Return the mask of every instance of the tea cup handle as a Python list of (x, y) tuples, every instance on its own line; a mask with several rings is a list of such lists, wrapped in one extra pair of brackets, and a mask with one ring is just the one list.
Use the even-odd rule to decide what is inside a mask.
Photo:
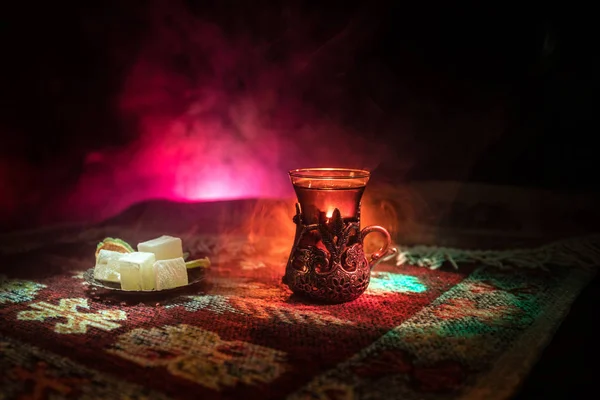
[(372, 254), (370, 258), (369, 263), (370, 267), (373, 268), (377, 261), (387, 254), (391, 244), (391, 237), (388, 231), (384, 228), (380, 226), (372, 225), (373, 226), (368, 226), (362, 229), (360, 233), (362, 239), (364, 240), (365, 236), (371, 233), (376, 232), (380, 233), (385, 237), (385, 242), (383, 246), (377, 251)]

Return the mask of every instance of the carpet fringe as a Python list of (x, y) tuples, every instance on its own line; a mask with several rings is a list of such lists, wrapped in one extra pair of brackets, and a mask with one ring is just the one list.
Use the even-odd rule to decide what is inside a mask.
[(447, 262), (457, 269), (460, 263), (476, 263), (505, 269), (513, 267), (524, 268), (537, 268), (547, 270), (549, 266), (568, 266), (586, 269), (591, 269), (600, 265), (600, 234), (582, 237), (557, 241), (535, 248), (496, 250), (472, 250), (430, 246), (396, 246), (396, 251), (395, 257), (397, 266), (406, 265), (412, 265), (424, 267), (434, 270), (439, 268)]

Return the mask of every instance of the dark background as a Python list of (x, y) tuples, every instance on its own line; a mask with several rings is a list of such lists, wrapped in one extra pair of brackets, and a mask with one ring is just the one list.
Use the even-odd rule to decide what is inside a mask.
[[(308, 66), (286, 84), (287, 96), (296, 98), (322, 115), (356, 131), (382, 155), (375, 165), (378, 176), (391, 181), (446, 179), (582, 191), (598, 191), (593, 142), (598, 131), (591, 108), (597, 70), (593, 14), (571, 3), (528, 7), (497, 4), (493, 6), (387, 2), (278, 2), (110, 1), (74, 2), (12, 2), (1, 7), (0, 38), (2, 53), (0, 132), (2, 136), (0, 175), (3, 210), (0, 225), (7, 229), (43, 222), (34, 211), (59, 200), (78, 182), (88, 152), (126, 145), (142, 134), (134, 117), (125, 117), (118, 103), (125, 81), (142, 45), (151, 45), (148, 9), (158, 9), (176, 30), (180, 21), (168, 13), (174, 3), (185, 13), (219, 26), (225, 37), (243, 37), (267, 47), (262, 54), (265, 65), (282, 65), (296, 54), (313, 53)], [(242, 77), (228, 76), (227, 91), (252, 90), (252, 75)], [(168, 62), (185, 72), (189, 62), (185, 48)], [(16, 221), (27, 211), (30, 222)]]
[[(52, 215), (52, 206), (77, 184), (89, 152), (129, 145), (141, 134), (136, 118), (125, 118), (119, 105), (125, 79), (153, 29), (147, 18), (147, 9), (170, 9), (173, 3), (190, 15), (218, 25), (226, 37), (248, 37), (250, 42), (264, 44), (264, 65), (288, 65), (296, 54), (314, 54), (310, 61), (282, 90), (322, 115), (355, 129), (367, 142), (377, 144), (369, 151), (382, 151), (375, 169), (380, 179), (400, 182), (425, 179), (445, 179), (577, 191), (598, 192), (595, 139), (598, 131), (592, 108), (598, 65), (595, 14), (573, 2), (511, 6), (501, 2), (491, 5), (420, 2), (323, 2), (319, 5), (306, 2), (162, 2), (109, 0), (76, 2), (4, 2), (0, 9), (0, 92), (2, 103), (0, 109), (0, 231), (31, 226), (44, 222), (38, 211), (44, 209)], [(585, 323), (592, 313), (579, 310), (570, 317), (524, 389), (523, 397), (552, 394), (554, 398), (577, 397), (593, 387), (592, 369), (582, 361), (583, 354), (597, 354), (597, 348), (586, 347), (598, 336)], [(225, 87), (232, 92), (252, 89), (252, 77), (232, 75)], [(190, 70), (185, 49), (171, 58), (175, 70)], [(579, 304), (597, 304), (597, 284), (586, 291)], [(176, 17), (169, 23), (179, 25)]]
[[(339, 85), (353, 88), (358, 97), (369, 96), (388, 114), (399, 114), (421, 126), (419, 139), (434, 147), (459, 140), (467, 149), (470, 130), (467, 119), (481, 119), (480, 115), (494, 109), (501, 109), (486, 125), (502, 124), (502, 144), (493, 147), (492, 154), (500, 156), (473, 176), (475, 180), (555, 186), (571, 181), (573, 185), (584, 187), (588, 179), (579, 179), (582, 168), (592, 168), (589, 140), (595, 131), (591, 118), (595, 68), (593, 19), (585, 10), (563, 4), (540, 9), (517, 7), (454, 6), (431, 3), (366, 5), (349, 2), (326, 2), (327, 6), (296, 5), (305, 13), (296, 17), (313, 26), (311, 43), (325, 42), (363, 11), (373, 14), (363, 27), (366, 37), (362, 43), (348, 43), (354, 58), (343, 59), (338, 69), (347, 76)], [(28, 162), (43, 163), (72, 148), (82, 150), (126, 141), (130, 126), (123, 126), (113, 107), (127, 70), (147, 29), (141, 16), (147, 2), (90, 1), (83, 3), (34, 4), (25, 1), (3, 10), (1, 25), (3, 59), (2, 94), (6, 103), (2, 111), (3, 132), (11, 132), (5, 151), (15, 142), (20, 143), (23, 155)], [(203, 2), (188, 1), (190, 10), (217, 23), (229, 32), (239, 30), (249, 34), (276, 39), (285, 28), (280, 15), (292, 2), (269, 6), (227, 1), (211, 6)], [(416, 177), (446, 178), (442, 168), (430, 162), (419, 162), (412, 174)], [(310, 87), (312, 102), (327, 96)], [(274, 26), (262, 26), (260, 18)], [(324, 65), (323, 76), (331, 72)], [(502, 164), (502, 157), (512, 160)], [(379, 68), (377, 74), (368, 68)], [(457, 126), (454, 132), (447, 125)], [(482, 128), (478, 135), (487, 135)]]

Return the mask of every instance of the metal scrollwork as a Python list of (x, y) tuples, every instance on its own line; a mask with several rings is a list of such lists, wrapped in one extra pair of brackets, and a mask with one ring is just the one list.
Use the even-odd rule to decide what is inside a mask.
[(294, 218), (297, 228), (295, 241), (286, 270), (284, 281), (294, 292), (306, 295), (316, 300), (336, 303), (354, 300), (366, 290), (370, 279), (370, 266), (364, 253), (360, 229), (360, 221), (344, 221), (338, 209), (335, 209), (330, 219), (322, 220), (315, 224), (305, 225), (302, 220), (299, 208), (297, 206), (297, 214)]

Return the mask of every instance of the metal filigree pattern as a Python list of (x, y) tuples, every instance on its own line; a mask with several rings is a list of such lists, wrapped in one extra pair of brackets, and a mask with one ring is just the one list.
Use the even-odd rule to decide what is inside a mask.
[(292, 260), (292, 266), (297, 270), (303, 272), (307, 272), (311, 270), (317, 273), (323, 273), (329, 269), (330, 261), (328, 253), (315, 246), (307, 246), (307, 249), (297, 249)]
[(349, 273), (341, 269), (326, 275), (320, 275), (309, 273), (301, 273), (297, 271), (288, 271), (286, 275), (286, 282), (295, 293), (302, 294), (319, 301), (331, 303), (340, 303), (350, 301), (356, 299), (365, 291), (368, 286), (370, 278), (370, 268), (365, 270), (361, 270), (354, 273)]
[(295, 293), (303, 294), (320, 301), (337, 303), (351, 301), (360, 296), (366, 289), (369, 283), (370, 275), (370, 266), (364, 253), (360, 229), (359, 221), (344, 221), (341, 217), (339, 210), (335, 209), (330, 219), (321, 221), (317, 224), (306, 225), (302, 223), (299, 211), (294, 220), (298, 227), (294, 246), (286, 270), (284, 281)]
[(362, 244), (356, 243), (348, 248), (342, 256), (342, 260), (341, 267), (345, 269), (348, 272), (352, 272), (364, 269), (369, 267), (363, 248)]

